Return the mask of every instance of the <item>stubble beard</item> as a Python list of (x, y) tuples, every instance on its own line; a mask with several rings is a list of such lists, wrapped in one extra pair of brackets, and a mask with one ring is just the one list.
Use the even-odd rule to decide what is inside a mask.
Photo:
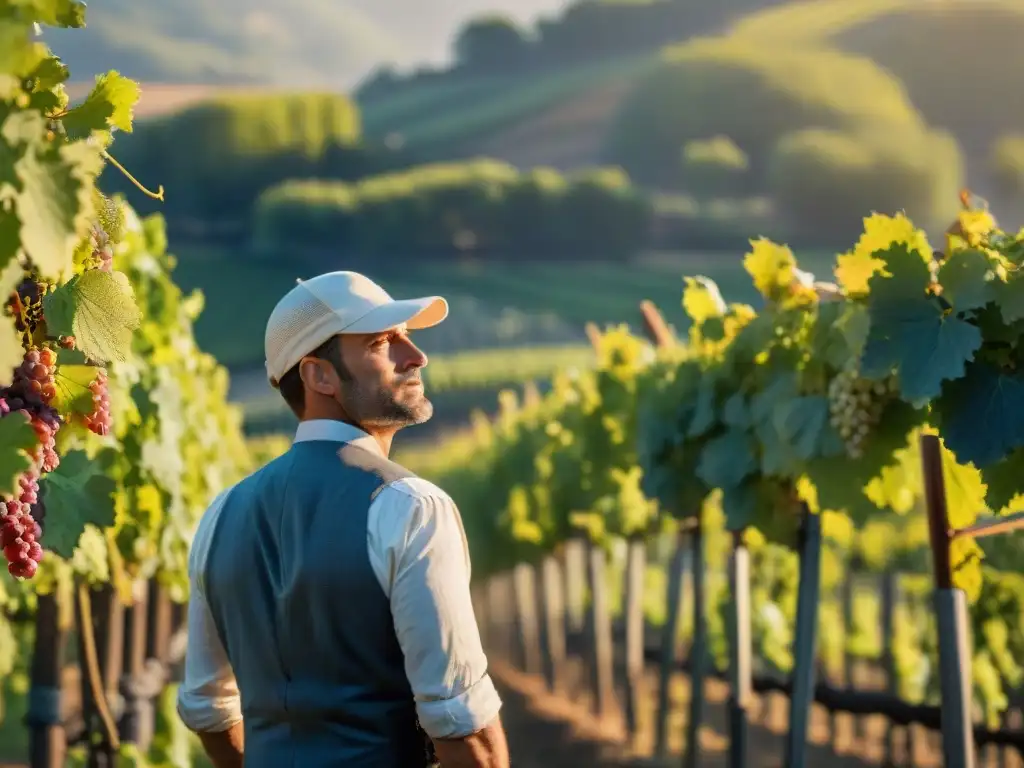
[(407, 389), (406, 385), (398, 384), (395, 389), (383, 387), (367, 388), (355, 382), (346, 382), (343, 386), (344, 405), (347, 413), (360, 425), (379, 428), (402, 428), (427, 422), (433, 416), (433, 405), (421, 389)]

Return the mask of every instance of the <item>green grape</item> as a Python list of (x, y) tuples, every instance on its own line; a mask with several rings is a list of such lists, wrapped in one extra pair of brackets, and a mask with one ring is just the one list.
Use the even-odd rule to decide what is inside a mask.
[(858, 365), (853, 361), (831, 380), (828, 390), (831, 424), (839, 433), (845, 443), (848, 456), (855, 460), (863, 458), (866, 443), (873, 429), (879, 422), (888, 402), (896, 397), (898, 392), (898, 383), (894, 375), (881, 382), (860, 378)]

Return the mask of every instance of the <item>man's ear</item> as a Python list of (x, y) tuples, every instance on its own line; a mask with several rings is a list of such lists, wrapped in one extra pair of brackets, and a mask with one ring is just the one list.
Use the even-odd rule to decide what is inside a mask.
[(299, 370), (301, 378), (306, 387), (320, 394), (333, 397), (336, 392), (336, 385), (333, 378), (328, 371), (326, 362), (313, 358), (306, 358), (301, 361)]

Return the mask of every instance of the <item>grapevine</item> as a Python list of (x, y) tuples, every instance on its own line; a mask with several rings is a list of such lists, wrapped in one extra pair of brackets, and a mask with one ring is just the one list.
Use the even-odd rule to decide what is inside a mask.
[[(114, 580), (123, 594), (137, 574), (157, 569), (183, 600), (183, 559), (192, 524), (212, 496), (251, 465), (240, 435), (240, 415), (225, 406), (227, 378), (215, 361), (195, 348), (191, 325), (202, 306), (201, 296), (184, 297), (169, 278), (173, 265), (159, 218), (140, 221), (126, 201), (106, 196), (95, 183), (107, 161), (126, 174), (109, 152), (117, 131), (130, 131), (139, 86), (114, 71), (100, 75), (81, 103), (71, 105), (64, 85), (70, 73), (36, 33), (37, 25), (79, 27), (85, 24), (85, 6), (76, 0), (61, 0), (48, 6), (20, 5), (5, 19), (16, 81), (1, 98), (0, 125), (4, 178), (15, 179), (0, 214), (0, 500), (2, 545), (10, 574), (26, 580), (45, 570), (44, 584), (72, 571), (92, 581)], [(209, 437), (212, 428), (221, 431), (217, 441)]]
[[(930, 563), (918, 441), (924, 431), (940, 435), (950, 523), (962, 528), (982, 514), (1020, 509), (1020, 478), (1024, 469), (1024, 351), (1024, 233), (1002, 233), (987, 211), (966, 207), (938, 250), (904, 215), (870, 215), (859, 242), (836, 259), (834, 283), (818, 281), (799, 267), (791, 249), (762, 239), (754, 242), (742, 262), (761, 298), (761, 307), (726, 302), (713, 280), (687, 277), (682, 302), (691, 323), (685, 342), (622, 367), (599, 348), (596, 371), (557, 378), (548, 396), (526, 406), (507, 402), (496, 427), (480, 428), (457, 472), (445, 472), (440, 481), (456, 495), (482, 563), (495, 567), (556, 547), (582, 525), (598, 543), (636, 530), (654, 536), (672, 518), (708, 517), (707, 499), (714, 498), (724, 529), (743, 532), (761, 571), (778, 575), (752, 585), (761, 656), (780, 670), (789, 663), (779, 622), (793, 621), (793, 549), (804, 509), (824, 516), (823, 590), (839, 584), (853, 559), (878, 571), (895, 567), (925, 574)], [(1022, 674), (1009, 660), (1020, 642), (1024, 608), (1006, 597), (1006, 574), (984, 564), (985, 554), (971, 539), (958, 539), (953, 546), (954, 581), (974, 604), (976, 691), (990, 719), (1005, 707), (1004, 686), (1016, 685)], [(937, 695), (933, 631), (913, 627), (915, 618), (903, 611), (896, 618), (903, 689), (916, 701)], [(605, 336), (606, 348), (641, 344), (621, 331)], [(647, 509), (637, 525), (624, 525), (620, 514), (626, 508)], [(822, 630), (833, 660), (846, 641)], [(652, 504), (621, 503), (625, 489), (635, 489)], [(507, 500), (495, 526), (493, 498)], [(724, 614), (712, 620), (724, 639)]]
[[(75, 595), (85, 611), (90, 587), (108, 583), (127, 605), (139, 581), (154, 576), (178, 603), (187, 599), (187, 551), (196, 522), (214, 495), (255, 467), (242, 437), (240, 411), (227, 404), (227, 372), (196, 347), (192, 327), (204, 303), (200, 294), (184, 295), (172, 280), (173, 263), (160, 216), (140, 219), (125, 199), (105, 196), (95, 183), (106, 163), (127, 174), (110, 153), (116, 132), (130, 132), (139, 87), (113, 70), (100, 75), (82, 102), (71, 106), (65, 87), (70, 72), (45, 44), (48, 26), (81, 27), (85, 22), (85, 5), (75, 0), (22, 4), (7, 8), (3, 20), (6, 61), (12, 66), (0, 92), (0, 171), (0, 361), (0, 543), (8, 573), (0, 581), (0, 677), (24, 679), (31, 654), (31, 625), (37, 594)], [(131, 758), (144, 766), (144, 755)]]

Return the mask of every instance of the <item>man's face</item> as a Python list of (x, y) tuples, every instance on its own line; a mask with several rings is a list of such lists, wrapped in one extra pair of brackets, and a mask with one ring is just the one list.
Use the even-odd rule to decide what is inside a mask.
[(420, 371), (427, 364), (427, 357), (412, 342), (404, 329), (396, 329), (385, 333), (364, 335), (342, 335), (340, 345), (341, 357), (346, 369), (340, 377), (340, 402), (348, 415), (360, 425), (379, 428), (402, 427), (426, 422), (433, 415), (433, 405), (426, 397)]

